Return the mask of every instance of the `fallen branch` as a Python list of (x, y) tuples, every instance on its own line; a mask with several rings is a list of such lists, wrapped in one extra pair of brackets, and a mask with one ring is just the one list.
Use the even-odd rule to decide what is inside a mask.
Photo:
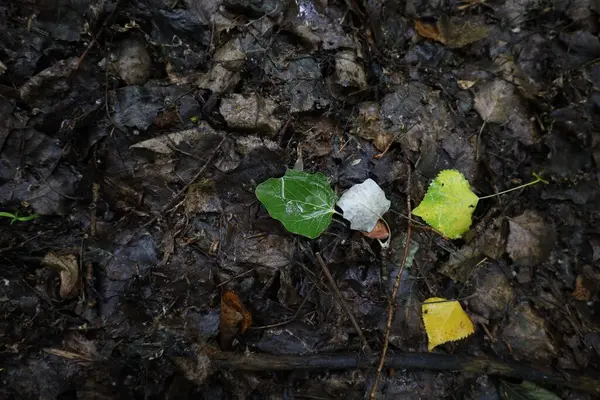
[[(460, 371), (473, 374), (488, 375), (507, 378), (515, 378), (534, 382), (539, 384), (573, 388), (579, 391), (600, 395), (600, 380), (594, 377), (572, 373), (566, 374), (559, 373), (547, 368), (539, 368), (524, 363), (506, 362), (500, 360), (484, 357), (474, 357), (447, 355), (431, 353), (398, 353), (386, 356), (384, 364), (386, 368), (403, 369), (415, 369), (439, 371)], [(361, 355), (353, 353), (327, 354), (302, 356), (298, 355), (288, 356), (283, 356), (264, 354), (240, 354), (226, 353), (215, 350), (208, 353), (216, 368), (243, 371), (276, 371), (333, 369), (334, 370), (369, 368), (375, 366), (379, 361), (379, 357), (375, 355)]]

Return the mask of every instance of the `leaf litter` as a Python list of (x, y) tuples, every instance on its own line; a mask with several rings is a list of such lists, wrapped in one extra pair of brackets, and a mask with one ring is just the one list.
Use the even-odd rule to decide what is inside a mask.
[[(390, 286), (384, 279), (397, 275), (407, 228), (406, 197), (417, 206), (441, 170), (460, 170), (473, 193), (491, 193), (468, 218), (467, 230), (451, 241), (413, 217), (409, 267), (402, 272), (389, 344), (428, 363), (420, 372), (399, 364), (375, 390), (382, 397), (440, 398), (502, 393), (502, 382), (484, 375), (494, 369), (447, 373), (429, 372), (428, 338), (420, 313), (424, 298), (458, 299), (477, 328), (471, 339), (435, 346), (433, 355), (447, 362), (476, 353), (494, 362), (518, 360), (524, 367), (511, 376), (540, 383), (530, 372), (551, 364), (544, 377), (568, 369), (570, 381), (560, 378), (552, 388), (558, 396), (580, 398), (589, 387), (577, 375), (599, 367), (600, 347), (593, 314), (598, 301), (596, 211), (598, 143), (596, 132), (598, 39), (587, 21), (595, 11), (589, 2), (559, 2), (550, 10), (538, 1), (510, 1), (497, 7), (480, 1), (463, 2), (451, 11), (433, 2), (367, 2), (267, 1), (149, 2), (108, 0), (87, 6), (37, 1), (1, 8), (0, 37), (4, 56), (0, 65), (0, 213), (41, 216), (10, 225), (10, 217), (0, 219), (0, 310), (5, 319), (0, 337), (5, 345), (0, 398), (185, 397), (229, 398), (298, 396), (363, 398), (373, 380), (370, 371), (338, 363), (365, 352), (355, 326), (376, 353), (381, 349)], [(293, 167), (301, 146), (303, 170), (322, 173), (334, 197), (322, 211), (332, 218), (320, 235), (293, 235), (255, 199), (256, 187)], [(372, 178), (390, 203), (388, 211), (366, 212), (372, 231), (355, 231), (336, 212), (337, 197)], [(327, 360), (329, 366), (299, 375), (271, 371), (268, 375), (242, 370), (259, 357), (269, 357), (260, 372), (299, 360), (302, 370)], [(232, 312), (231, 331), (220, 344), (219, 326), (223, 293), (235, 293), (244, 303)], [(503, 189), (518, 185), (534, 171), (543, 171), (548, 185), (496, 196)], [(314, 254), (319, 253), (331, 271), (335, 286), (323, 284)], [(339, 304), (331, 289), (336, 286), (358, 323), (354, 325)], [(62, 258), (60, 272), (41, 263), (49, 252)], [(393, 242), (387, 250), (369, 236), (386, 236)], [(252, 316), (251, 328), (243, 329), (244, 308)], [(36, 15), (24, 24), (22, 15)]]

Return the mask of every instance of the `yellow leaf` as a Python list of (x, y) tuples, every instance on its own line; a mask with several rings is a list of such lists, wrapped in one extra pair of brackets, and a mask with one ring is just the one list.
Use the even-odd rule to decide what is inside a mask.
[(471, 217), (480, 198), (471, 191), (469, 183), (459, 171), (453, 170), (443, 170), (438, 175), (431, 183), (425, 196), (417, 208), (413, 210), (412, 214), (420, 217), (426, 222), (444, 235), (451, 239), (455, 239), (460, 238), (463, 234), (469, 230), (471, 223)]
[(460, 340), (474, 333), (474, 325), (468, 316), (464, 311), (458, 301), (446, 301), (446, 299), (434, 297), (426, 300), (422, 306), (422, 314), (428, 339), (428, 350), (430, 351), (437, 346), (446, 342)]

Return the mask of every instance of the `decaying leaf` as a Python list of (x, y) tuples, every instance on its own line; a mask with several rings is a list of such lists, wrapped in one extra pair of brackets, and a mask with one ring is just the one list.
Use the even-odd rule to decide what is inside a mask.
[(528, 302), (523, 302), (514, 308), (510, 316), (509, 324), (505, 326), (501, 334), (502, 340), (510, 347), (513, 357), (522, 360), (536, 360), (542, 362), (549, 362), (556, 353), (556, 350), (550, 338), (546, 321), (538, 315)]
[(372, 231), (368, 232), (363, 232), (364, 236), (369, 238), (383, 240), (387, 239), (389, 236), (389, 232), (386, 226), (382, 221), (383, 220), (378, 220), (375, 227)]
[(525, 266), (533, 266), (542, 262), (547, 258), (552, 245), (555, 239), (555, 231), (553, 227), (545, 223), (542, 217), (533, 211), (527, 210), (522, 214), (509, 220), (509, 227), (510, 231), (508, 237), (506, 250), (513, 261)]
[(595, 272), (594, 268), (590, 265), (585, 265), (583, 268), (581, 273), (577, 276), (575, 284), (575, 288), (571, 295), (576, 299), (582, 301), (589, 301), (596, 296), (600, 289), (600, 273)]
[(476, 293), (468, 300), (469, 310), (487, 319), (496, 319), (504, 317), (507, 309), (512, 303), (515, 296), (515, 292), (509, 280), (498, 264), (494, 263), (489, 263), (479, 269), (471, 279), (476, 289)]
[(220, 138), (222, 134), (216, 131), (205, 121), (201, 121), (197, 127), (190, 129), (175, 132), (163, 135), (142, 141), (129, 147), (133, 149), (142, 149), (149, 150), (156, 153), (169, 155), (177, 151), (178, 146), (187, 143), (199, 148), (205, 147), (213, 140)]
[(466, 90), (470, 88), (475, 85), (476, 81), (464, 80), (459, 80), (458, 79), (457, 84), (461, 90)]
[(51, 268), (59, 272), (61, 281), (59, 293), (61, 298), (75, 297), (79, 291), (79, 269), (76, 255), (70, 254), (60, 254), (53, 252), (51, 252), (46, 254), (42, 261), (42, 265), (45, 267)]
[(464, 233), (468, 231), (471, 224), (471, 217), (479, 199), (470, 189), (470, 184), (460, 172), (455, 170), (443, 170), (438, 175), (431, 183), (423, 200), (413, 212), (413, 214), (420, 217), (433, 227), (449, 238), (454, 239), (461, 237)]
[(476, 94), (474, 100), (474, 107), (484, 121), (491, 123), (503, 123), (508, 120), (509, 114), (515, 103), (519, 102), (518, 96), (515, 93), (515, 89), (513, 85), (502, 80), (496, 80), (483, 86)]
[(264, 205), (271, 216), (281, 222), (288, 231), (313, 239), (319, 236), (327, 227), (331, 221), (337, 196), (329, 184), (326, 177), (321, 173), (312, 174), (304, 171), (288, 170), (282, 178), (271, 178), (256, 187), (255, 193), (260, 202)]
[(232, 291), (226, 291), (222, 293), (221, 300), (221, 308), (219, 328), (220, 332), (219, 338), (221, 347), (223, 350), (230, 349), (233, 341), (236, 335), (244, 333), (252, 323), (252, 316), (246, 309), (239, 297)]
[(193, 184), (189, 187), (184, 200), (185, 211), (188, 215), (192, 213), (217, 213), (222, 211), (222, 205), (219, 197), (215, 190), (214, 182), (207, 179), (203, 179)]
[(459, 48), (484, 38), (488, 37), (488, 29), (485, 25), (459, 19), (458, 18), (443, 16), (438, 19), (435, 25), (425, 23), (419, 20), (415, 21), (415, 26), (417, 31), (421, 36), (438, 41), (451, 48)]
[(487, 123), (491, 123), (506, 124), (515, 135), (518, 135), (520, 141), (527, 145), (534, 144), (537, 136), (534, 125), (529, 119), (523, 103), (516, 90), (516, 87), (502, 79), (497, 79), (477, 87), (474, 99), (474, 107), (481, 117)]
[(576, 283), (575, 288), (571, 295), (577, 300), (584, 301), (589, 301), (590, 297), (590, 291), (586, 288), (584, 283), (584, 279), (582, 275), (578, 275), (576, 279)]
[(435, 24), (431, 24), (423, 22), (419, 20), (415, 20), (415, 27), (419, 35), (423, 36), (421, 37), (432, 39), (444, 43), (445, 39), (441, 37), (439, 30)]
[(430, 351), (438, 345), (451, 341), (455, 341), (466, 338), (474, 332), (474, 325), (468, 316), (464, 311), (458, 301), (447, 301), (446, 299), (434, 297), (426, 300), (422, 306), (422, 313), (426, 331), (428, 338), (428, 350)]
[(504, 400), (561, 400), (561, 398), (553, 393), (545, 389), (540, 387), (533, 383), (528, 381), (524, 381), (519, 384), (508, 382), (501, 379), (501, 387)]
[(385, 129), (384, 122), (381, 117), (379, 104), (375, 102), (364, 102), (357, 105), (358, 113), (351, 128), (351, 133), (373, 142), (373, 144), (379, 151), (385, 151), (391, 144), (395, 136), (389, 130)]
[(354, 185), (342, 195), (337, 204), (343, 211), (344, 218), (351, 222), (351, 229), (360, 231), (371, 232), (375, 227), (380, 218), (389, 210), (391, 203), (386, 197), (382, 189), (371, 179), (366, 179), (363, 183)]

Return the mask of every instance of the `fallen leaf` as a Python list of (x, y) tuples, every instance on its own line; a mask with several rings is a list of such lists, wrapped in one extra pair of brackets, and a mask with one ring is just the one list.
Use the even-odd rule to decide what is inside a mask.
[(518, 360), (534, 360), (540, 362), (549, 362), (556, 354), (556, 350), (553, 345), (548, 330), (547, 322), (539, 316), (528, 302), (524, 301), (513, 309), (509, 318), (509, 323), (503, 329), (501, 335), (502, 340), (510, 347), (513, 356)]
[(331, 187), (325, 176), (321, 173), (312, 174), (307, 172), (295, 170), (288, 170), (282, 178), (271, 178), (256, 187), (255, 193), (260, 202), (264, 205), (271, 216), (281, 222), (288, 231), (313, 239), (319, 236), (327, 227), (331, 221), (337, 196)]
[(375, 227), (379, 219), (389, 210), (391, 203), (386, 197), (382, 189), (371, 179), (366, 179), (363, 183), (354, 185), (342, 195), (337, 204), (343, 211), (343, 215), (351, 224), (351, 229), (360, 231), (371, 232)]
[(501, 387), (504, 400), (561, 400), (561, 398), (553, 393), (545, 389), (540, 387), (533, 383), (528, 381), (524, 381), (519, 384), (512, 383), (502, 380), (501, 381)]
[(191, 144), (198, 148), (205, 147), (212, 141), (220, 138), (222, 134), (216, 131), (205, 121), (201, 121), (197, 127), (190, 129), (179, 131), (167, 134), (141, 141), (130, 146), (133, 149), (143, 149), (151, 151), (155, 153), (169, 155), (177, 151), (178, 146), (187, 143)]
[(544, 261), (548, 256), (555, 239), (555, 231), (553, 227), (545, 223), (542, 217), (533, 211), (527, 210), (522, 214), (509, 220), (509, 232), (506, 250), (512, 260), (516, 263), (526, 266), (534, 266)]
[(76, 256), (72, 254), (60, 254), (53, 252), (51, 252), (46, 254), (42, 260), (42, 265), (45, 267), (51, 268), (57, 271), (60, 275), (60, 289), (59, 291), (60, 297), (64, 299), (69, 297), (73, 297), (77, 295), (79, 290), (79, 269)]
[(515, 104), (519, 102), (519, 98), (515, 93), (513, 85), (502, 80), (496, 80), (485, 85), (475, 94), (474, 103), (474, 107), (484, 121), (491, 123), (503, 123), (507, 121), (511, 109)]
[(233, 341), (236, 335), (244, 333), (252, 323), (252, 316), (246, 309), (242, 302), (235, 292), (229, 290), (222, 293), (221, 300), (220, 321), (219, 326), (220, 334), (219, 338), (221, 347), (223, 350), (230, 349)]
[(589, 301), (590, 299), (590, 291), (586, 288), (584, 284), (584, 280), (582, 275), (578, 275), (576, 279), (575, 288), (571, 295), (577, 300), (584, 301)]
[(488, 37), (488, 29), (485, 25), (452, 17), (442, 16), (438, 20), (434, 26), (430, 24), (424, 23), (419, 20), (415, 21), (415, 27), (417, 31), (421, 36), (438, 41), (451, 48), (459, 48), (484, 38)]
[(519, 136), (519, 139), (523, 144), (528, 145), (535, 143), (537, 136), (534, 124), (530, 120), (524, 104), (516, 91), (516, 87), (502, 79), (497, 79), (480, 86), (479, 85), (474, 98), (474, 108), (486, 123), (491, 123), (506, 124), (514, 134)]
[(456, 341), (465, 338), (474, 333), (474, 325), (468, 316), (464, 311), (458, 301), (446, 301), (446, 299), (434, 297), (426, 300), (422, 306), (422, 314), (428, 339), (428, 350), (430, 351), (438, 345), (451, 341)]
[(187, 190), (184, 202), (185, 211), (187, 215), (194, 213), (215, 213), (222, 212), (222, 203), (215, 189), (214, 182), (208, 179), (203, 179), (191, 185)]
[(415, 20), (415, 27), (419, 35), (423, 36), (421, 37), (432, 39), (444, 43), (445, 39), (441, 37), (440, 33), (436, 25), (425, 23), (419, 20)]
[(460, 89), (465, 90), (469, 89), (470, 88), (475, 85), (476, 81), (462, 80), (458, 80), (457, 83)]
[(389, 236), (389, 232), (382, 220), (378, 220), (375, 227), (372, 231), (368, 232), (362, 232), (364, 236), (369, 238), (383, 240), (387, 239)]
[(471, 217), (479, 199), (470, 189), (470, 184), (460, 172), (455, 170), (443, 170), (438, 175), (431, 183), (425, 197), (419, 205), (413, 212), (413, 214), (420, 217), (433, 227), (444, 235), (451, 239), (456, 239), (460, 237), (469, 230), (471, 223)]

